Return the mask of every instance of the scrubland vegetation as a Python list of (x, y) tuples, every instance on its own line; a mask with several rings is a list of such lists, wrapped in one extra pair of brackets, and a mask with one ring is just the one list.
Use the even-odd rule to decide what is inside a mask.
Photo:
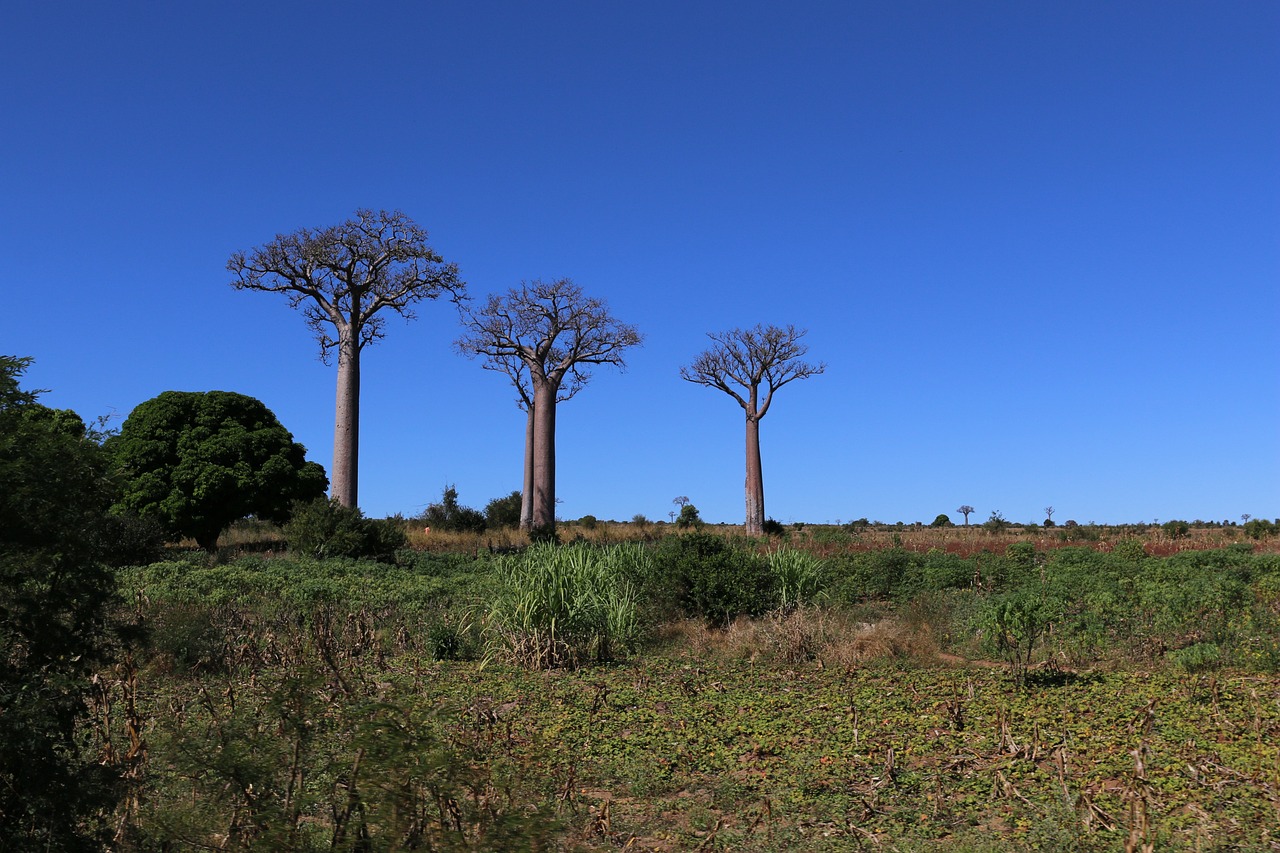
[(377, 560), (290, 553), (283, 532), (263, 524), (233, 528), (219, 557), (172, 549), (165, 561), (118, 571), (121, 616), (143, 628), (146, 639), (99, 675), (84, 741), (122, 778), (120, 805), (108, 816), (118, 849), (483, 849), (964, 850), (1273, 849), (1280, 811), (1280, 542), (1235, 528), (1195, 529), (1172, 538), (1161, 529), (1094, 528), (1062, 537), (1060, 530), (803, 526), (780, 537), (746, 538), (736, 529), (594, 522), (560, 527), (569, 544), (528, 546), (519, 532), (437, 532), (403, 521), (404, 545)]

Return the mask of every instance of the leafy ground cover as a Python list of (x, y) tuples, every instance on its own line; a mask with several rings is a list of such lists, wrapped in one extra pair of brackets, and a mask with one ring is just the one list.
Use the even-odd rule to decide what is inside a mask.
[[(778, 609), (725, 624), (717, 606), (697, 616), (698, 597), (670, 595), (672, 612), (655, 609), (663, 583), (692, 583), (705, 542), (694, 538), (633, 555), (544, 610), (559, 624), (605, 596), (600, 580), (635, 585), (647, 623), (612, 655), (583, 655), (581, 668), (539, 669), (518, 657), (486, 652), (515, 625), (495, 606), (532, 577), (514, 558), (405, 551), (392, 563), (249, 556), (225, 565), (189, 559), (122, 571), (122, 592), (150, 641), (99, 678), (91, 735), (105, 763), (122, 773), (127, 794), (113, 821), (120, 850), (272, 849), (293, 850), (491, 849), (952, 850), (1276, 849), (1280, 812), (1280, 559), (1241, 545), (1156, 559), (1140, 545), (1102, 552), (1076, 546), (1040, 551), (1028, 543), (967, 556), (939, 549), (849, 550), (794, 566), (741, 542), (735, 567), (754, 554), (779, 581)], [(550, 575), (568, 582), (579, 574), (576, 563)], [(520, 559), (560, 565), (533, 550)]]

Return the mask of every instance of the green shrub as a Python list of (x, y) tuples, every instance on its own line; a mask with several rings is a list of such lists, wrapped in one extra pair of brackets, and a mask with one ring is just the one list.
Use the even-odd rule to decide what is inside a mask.
[(1180, 669), (1192, 674), (1218, 669), (1223, 663), (1222, 651), (1216, 643), (1198, 643), (1188, 647), (1172, 651), (1167, 655), (1170, 662)]
[(673, 591), (678, 604), (687, 615), (701, 617), (716, 625), (726, 626), (738, 615), (761, 615), (776, 606), (776, 580), (767, 563), (755, 555), (734, 549), (723, 537), (698, 532), (688, 535), (669, 537), (660, 544), (655, 555), (659, 587)]
[(938, 514), (929, 526), (937, 528), (954, 527), (953, 523), (947, 514)]
[(1183, 520), (1170, 520), (1161, 525), (1162, 530), (1171, 538), (1176, 539), (1184, 537), (1189, 533), (1190, 527), (1189, 523)]
[(522, 492), (513, 490), (509, 495), (491, 500), (486, 506), (484, 511), (486, 526), (491, 529), (519, 527), (521, 521), (522, 501)]
[(782, 537), (786, 533), (784, 526), (776, 520), (768, 517), (762, 524), (762, 532), (767, 536), (773, 536)]
[(1243, 524), (1243, 531), (1246, 536), (1252, 539), (1261, 539), (1265, 537), (1273, 535), (1277, 532), (1277, 528), (1276, 524), (1265, 519), (1251, 519)]
[(583, 516), (578, 520), (578, 524), (586, 530), (594, 530), (598, 525), (598, 519), (593, 515), (589, 514)]
[(332, 557), (369, 558), (384, 562), (394, 562), (397, 550), (404, 547), (407, 541), (402, 519), (367, 519), (358, 508), (343, 506), (335, 500), (321, 499), (310, 503), (299, 503), (294, 506), (293, 516), (283, 529), (291, 553), (322, 559)]
[(486, 526), (485, 515), (474, 509), (460, 505), (456, 488), (451, 485), (445, 488), (440, 503), (430, 503), (424, 512), (416, 521), (427, 527), (442, 531), (482, 532)]

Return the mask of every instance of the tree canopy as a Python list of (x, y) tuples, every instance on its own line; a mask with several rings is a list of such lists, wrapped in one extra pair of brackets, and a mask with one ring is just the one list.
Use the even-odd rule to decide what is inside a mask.
[(316, 335), (325, 364), (334, 350), (339, 354), (332, 477), (334, 497), (347, 507), (358, 504), (358, 458), (360, 355), (365, 346), (383, 337), (386, 311), (412, 320), (414, 303), (448, 294), (459, 300), (465, 293), (465, 285), (458, 277), (457, 264), (447, 263), (427, 243), (427, 231), (400, 211), (357, 209), (354, 218), (329, 228), (297, 230), (245, 253), (239, 251), (230, 257), (226, 268), (236, 275), (232, 287), (286, 294), (291, 308), (302, 308), (307, 324)]
[[(530, 414), (526, 431), (526, 496), (532, 491), (531, 516), (522, 520), (522, 525), (531, 529), (553, 530), (555, 522), (555, 428), (556, 404), (577, 392), (589, 379), (592, 365), (611, 365), (625, 369), (624, 350), (640, 344), (644, 338), (635, 327), (613, 318), (605, 301), (588, 297), (568, 278), (527, 282), (503, 295), (492, 295), (481, 308), (464, 313), (465, 334), (454, 344), (464, 355), (485, 357), (485, 367), (506, 373), (515, 385)], [(526, 370), (533, 395), (522, 385)]]
[(747, 535), (761, 535), (765, 529), (763, 480), (759, 440), (759, 422), (768, 412), (776, 391), (792, 381), (822, 374), (826, 364), (805, 362), (803, 358), (808, 349), (801, 341), (806, 332), (791, 325), (784, 327), (758, 325), (750, 329), (735, 329), (722, 333), (708, 333), (714, 345), (697, 356), (691, 364), (680, 369), (680, 376), (687, 381), (720, 390), (733, 398), (744, 410), (746, 421), (746, 470), (745, 491), (746, 513), (745, 527)]
[(250, 515), (276, 522), (287, 521), (293, 501), (310, 501), (322, 496), (328, 483), (321, 465), (305, 460), (305, 451), (262, 402), (246, 395), (225, 391), (191, 392), (168, 391), (136, 407), (126, 420), (119, 434), (108, 441), (108, 447), (123, 476), (120, 508), (157, 520), (174, 534), (191, 537), (207, 550), (215, 550), (218, 537), (231, 522)]
[(111, 773), (95, 756), (84, 754), (76, 738), (76, 725), (83, 717), (92, 674), (107, 660), (112, 646), (107, 607), (114, 593), (114, 578), (103, 562), (102, 533), (112, 496), (108, 461), (75, 412), (48, 408), (37, 402), (38, 392), (22, 390), (18, 381), (32, 360), (0, 355), (0, 820), (6, 849), (101, 850), (101, 815), (112, 804)]

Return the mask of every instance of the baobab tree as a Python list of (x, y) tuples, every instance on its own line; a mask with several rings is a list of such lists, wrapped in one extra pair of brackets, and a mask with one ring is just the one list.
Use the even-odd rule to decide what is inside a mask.
[(226, 268), (237, 276), (231, 283), (234, 288), (282, 293), (288, 296), (290, 307), (302, 309), (308, 327), (315, 333), (325, 365), (336, 349), (338, 363), (333, 464), (330, 471), (332, 496), (345, 506), (357, 507), (360, 368), (362, 348), (384, 336), (384, 310), (412, 320), (414, 303), (447, 294), (456, 301), (465, 296), (465, 284), (459, 280), (456, 264), (446, 263), (427, 243), (427, 232), (403, 213), (358, 209), (353, 219), (324, 229), (299, 229), (245, 253), (237, 252), (229, 260)]
[(964, 523), (967, 528), (968, 525), (968, 518), (971, 513), (975, 511), (974, 507), (967, 505), (961, 505), (956, 511), (964, 515)]
[(812, 364), (801, 359), (809, 350), (800, 340), (807, 332), (790, 325), (783, 327), (758, 325), (751, 329), (736, 329), (723, 333), (708, 333), (715, 345), (702, 353), (689, 366), (680, 368), (681, 379), (720, 390), (732, 397), (744, 410), (746, 421), (746, 472), (745, 491), (747, 535), (762, 535), (765, 516), (763, 483), (759, 436), (759, 422), (767, 413), (777, 390), (792, 381), (822, 374), (827, 366), (823, 363)]
[[(532, 503), (534, 482), (534, 435), (535, 427), (533, 391), (529, 381), (524, 361), (519, 357), (507, 355), (488, 358), (482, 366), (487, 369), (505, 373), (517, 391), (517, 407), (526, 414), (525, 447), (524, 453), (520, 521), (521, 528), (527, 530), (533, 527)], [(587, 382), (587, 375), (571, 368), (556, 396), (556, 403), (563, 402), (573, 397)], [(466, 351), (467, 356), (475, 354)]]
[(525, 282), (502, 296), (492, 295), (480, 309), (463, 309), (463, 324), (466, 331), (454, 344), (463, 355), (484, 357), (488, 368), (505, 372), (520, 391), (520, 381), (527, 370), (528, 391), (522, 399), (528, 415), (526, 434), (526, 479), (532, 461), (532, 484), (526, 480), (526, 494), (531, 494), (531, 516), (521, 524), (530, 530), (553, 531), (555, 523), (555, 438), (556, 404), (574, 395), (589, 379), (592, 365), (612, 365), (625, 370), (624, 350), (643, 342), (636, 328), (612, 318), (604, 301), (588, 297), (568, 278), (558, 280)]

